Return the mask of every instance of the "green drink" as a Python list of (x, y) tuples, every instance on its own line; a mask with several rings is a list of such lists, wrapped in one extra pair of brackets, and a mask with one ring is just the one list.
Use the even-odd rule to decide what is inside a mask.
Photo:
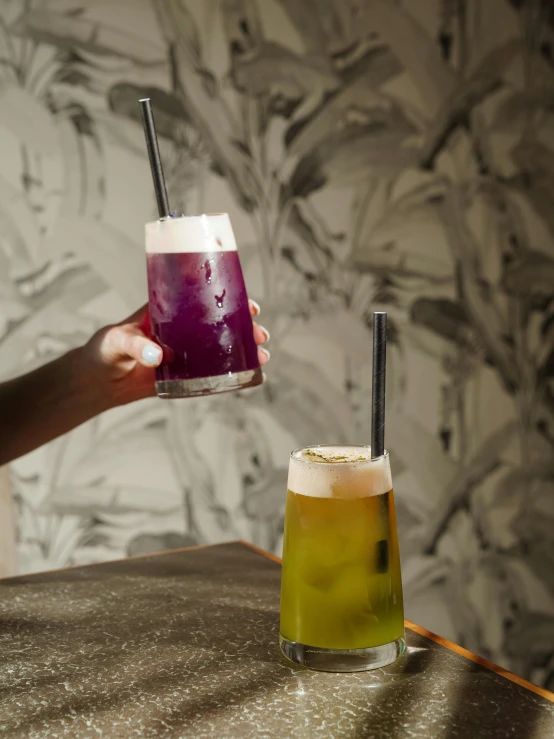
[(393, 661), (405, 649), (401, 575), (393, 494), (388, 454), (372, 461), (369, 447), (315, 447), (294, 452), (291, 456), (286, 510), (281, 599), (281, 647), (286, 656), (300, 664), (317, 669), (336, 671), (354, 671), (380, 667)]

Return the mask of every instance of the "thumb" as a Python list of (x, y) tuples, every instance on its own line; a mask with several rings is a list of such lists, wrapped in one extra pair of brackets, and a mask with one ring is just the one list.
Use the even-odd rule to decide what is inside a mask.
[(161, 364), (163, 357), (163, 350), (155, 343), (146, 337), (137, 324), (133, 323), (112, 326), (107, 333), (104, 342), (104, 358), (109, 363), (115, 363), (121, 360), (132, 359), (149, 368), (156, 367)]

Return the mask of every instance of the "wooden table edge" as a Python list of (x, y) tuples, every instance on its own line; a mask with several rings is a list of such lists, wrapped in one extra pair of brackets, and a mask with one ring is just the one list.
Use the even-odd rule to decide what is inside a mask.
[(413, 631), (482, 666), (517, 684), (522, 687), (533, 692), (549, 701), (554, 703), (554, 693), (533, 683), (486, 659), (479, 656), (447, 639), (436, 634), (412, 622), (405, 620), (405, 626)]
[[(532, 692), (554, 703), (554, 693), (538, 686), (482, 657), (477, 655), (445, 638), (438, 635), (412, 622), (405, 620), (405, 626), (413, 631), (470, 660)], [(61, 568), (0, 579), (0, 584), (30, 576), (68, 571), (108, 564), (130, 561), (180, 553), (231, 544), (239, 544), (252, 551), (280, 565), (282, 560), (275, 555), (250, 543), (243, 540), (209, 544), (203, 544), (159, 552), (135, 555), (117, 560), (109, 560), (105, 562), (92, 563)]]

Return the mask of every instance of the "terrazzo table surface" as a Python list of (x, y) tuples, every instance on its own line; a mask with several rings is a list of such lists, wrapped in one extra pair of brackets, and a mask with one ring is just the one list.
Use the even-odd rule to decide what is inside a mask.
[(0, 581), (0, 736), (4, 738), (166, 737), (225, 738), (235, 737), (332, 739), (345, 737), (406, 738), (554, 738), (554, 706), (545, 691), (543, 696), (408, 628), (408, 653), (393, 666), (372, 672), (344, 675), (312, 672), (289, 665), (278, 651), (279, 564), (238, 542)]

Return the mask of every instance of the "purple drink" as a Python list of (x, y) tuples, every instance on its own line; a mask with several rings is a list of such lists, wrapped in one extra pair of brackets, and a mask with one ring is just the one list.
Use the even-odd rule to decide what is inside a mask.
[(164, 348), (164, 362), (156, 371), (156, 387), (159, 397), (186, 397), (235, 390), (260, 384), (262, 381), (244, 281), (232, 228), (227, 213), (162, 220), (146, 225), (146, 242), (150, 316), (153, 338)]

